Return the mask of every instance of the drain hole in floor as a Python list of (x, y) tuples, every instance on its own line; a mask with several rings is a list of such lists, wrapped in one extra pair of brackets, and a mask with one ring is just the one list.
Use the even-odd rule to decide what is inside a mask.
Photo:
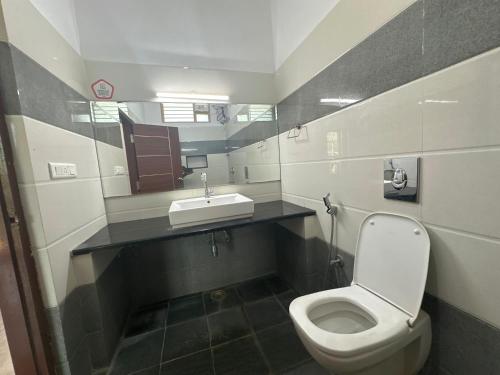
[(210, 293), (210, 296), (213, 301), (219, 302), (223, 301), (226, 297), (226, 292), (223, 290), (217, 290)]

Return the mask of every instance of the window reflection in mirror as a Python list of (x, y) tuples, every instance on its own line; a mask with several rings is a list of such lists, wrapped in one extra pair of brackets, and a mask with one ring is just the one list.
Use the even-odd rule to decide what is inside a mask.
[(212, 187), (233, 184), (256, 184), (280, 179), (277, 123), (274, 106), (267, 104), (233, 104), (134, 102), (107, 102), (92, 102), (92, 116), (103, 189), (105, 197), (120, 196), (183, 189), (195, 189), (203, 187), (200, 175), (207, 172), (208, 184)]

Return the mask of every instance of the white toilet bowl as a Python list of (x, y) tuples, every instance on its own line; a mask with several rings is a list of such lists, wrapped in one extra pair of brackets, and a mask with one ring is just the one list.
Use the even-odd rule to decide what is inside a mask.
[(356, 253), (353, 283), (350, 287), (324, 291), (297, 298), (290, 304), (290, 314), (299, 336), (306, 348), (314, 359), (334, 374), (379, 375), (403, 375), (416, 374), (422, 367), (430, 351), (431, 329), (429, 316), (420, 309), (426, 280), (429, 251), (429, 239), (424, 227), (413, 219), (392, 214), (376, 213), (368, 216), (361, 226)]

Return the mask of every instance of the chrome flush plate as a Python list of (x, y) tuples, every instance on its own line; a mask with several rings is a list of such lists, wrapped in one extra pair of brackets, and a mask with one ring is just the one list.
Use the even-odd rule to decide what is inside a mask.
[(419, 166), (419, 157), (406, 157), (404, 158), (400, 158), (384, 159), (384, 198), (412, 202), (418, 202)]

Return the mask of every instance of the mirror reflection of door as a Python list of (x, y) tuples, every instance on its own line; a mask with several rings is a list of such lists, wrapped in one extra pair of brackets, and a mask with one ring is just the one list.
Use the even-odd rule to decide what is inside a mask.
[(181, 153), (178, 128), (174, 127), (161, 126), (141, 124), (137, 124), (124, 113), (120, 110), (120, 120), (122, 124), (132, 193), (136, 194), (163, 191), (170, 191), (183, 187), (181, 157)]

